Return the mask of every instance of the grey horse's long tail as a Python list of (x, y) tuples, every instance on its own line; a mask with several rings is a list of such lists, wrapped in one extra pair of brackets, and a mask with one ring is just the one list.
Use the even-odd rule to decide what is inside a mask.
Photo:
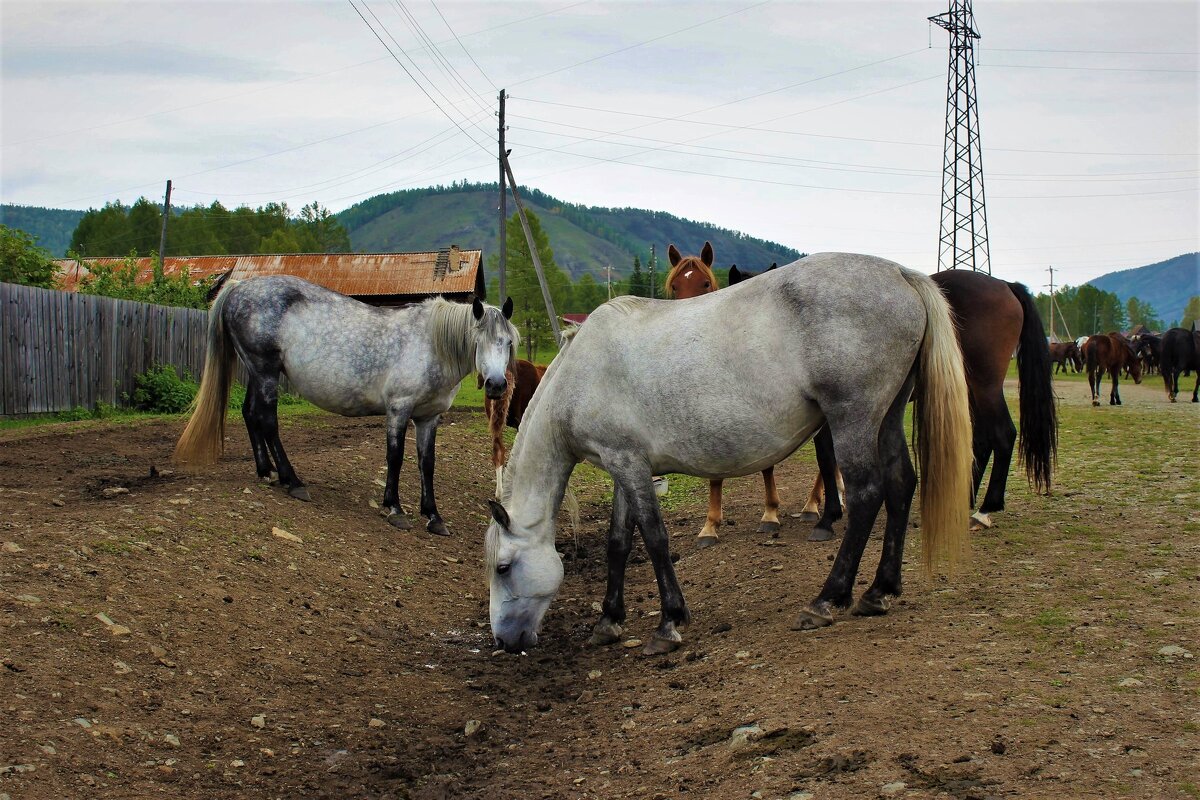
[(968, 521), (973, 459), (972, 432), (963, 360), (949, 306), (936, 283), (921, 273), (904, 269), (903, 275), (922, 300), (927, 312), (927, 326), (918, 357), (918, 383), (916, 389), (914, 426), (920, 473), (922, 556), (926, 572), (942, 566), (949, 570), (969, 552)]
[(174, 450), (173, 459), (176, 463), (187, 465), (209, 465), (215, 463), (223, 451), (226, 410), (236, 362), (236, 357), (222, 319), (222, 313), (230, 291), (239, 282), (227, 281), (213, 302), (209, 312), (205, 366), (199, 390), (192, 404), (192, 413)]

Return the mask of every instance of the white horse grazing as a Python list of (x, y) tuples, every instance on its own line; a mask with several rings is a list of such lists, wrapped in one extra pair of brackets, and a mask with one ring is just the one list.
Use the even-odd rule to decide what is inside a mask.
[(439, 416), (449, 408), (464, 377), (474, 369), (482, 378), (487, 396), (500, 396), (506, 389), (505, 371), (515, 361), (518, 332), (510, 322), (512, 300), (499, 309), (475, 301), (469, 306), (438, 298), (399, 308), (377, 308), (291, 276), (266, 276), (224, 286), (210, 308), (205, 368), (195, 407), (175, 450), (175, 461), (188, 464), (213, 464), (223, 450), (224, 416), (237, 357), (249, 373), (243, 412), (259, 476), (266, 478), (275, 470), (291, 496), (308, 501), (309, 493), (290, 463), (279, 439), (276, 409), (279, 378), (284, 373), (301, 396), (326, 410), (346, 416), (387, 415), (387, 473), (382, 507), (390, 523), (403, 530), (412, 527), (398, 500), (398, 479), (408, 422), (415, 423), (421, 487), (420, 513), (428, 518), (427, 531), (444, 536), (448, 531), (436, 508), (433, 485), (435, 435)]
[(597, 309), (551, 365), (527, 411), (512, 452), (503, 505), (494, 502), (486, 542), (492, 632), (498, 645), (513, 653), (531, 646), (564, 574), (555, 545), (555, 519), (573, 466), (583, 459), (611, 473), (615, 487), (608, 552), (608, 588), (592, 641), (600, 645), (618, 640), (625, 619), (624, 574), (635, 524), (641, 530), (660, 589), (661, 621), (645, 652), (662, 654), (677, 647), (690, 616), (672, 566), (667, 535), (652, 484), (652, 475), (676, 472), (710, 479), (749, 475), (780, 462), (828, 422), (845, 482), (849, 511), (848, 531), (823, 589), (801, 613), (796, 629), (830, 625), (833, 609), (849, 606), (861, 555), (881, 504), (888, 510), (883, 555), (875, 579), (853, 610), (858, 614), (885, 614), (888, 596), (900, 595), (903, 544), (916, 480), (902, 428), (905, 407), (915, 387), (921, 486), (923, 556), (927, 567), (956, 561), (965, 552), (972, 463), (971, 425), (961, 356), (945, 298), (929, 277), (875, 257), (837, 253), (812, 255), (795, 268), (781, 268), (720, 292), (670, 302), (620, 297)]

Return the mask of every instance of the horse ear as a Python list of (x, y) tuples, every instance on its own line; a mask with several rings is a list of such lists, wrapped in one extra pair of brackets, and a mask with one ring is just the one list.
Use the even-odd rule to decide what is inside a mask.
[(677, 266), (682, 259), (681, 253), (674, 244), (670, 244), (668, 250), (668, 255), (669, 261), (672, 267)]
[(713, 248), (710, 242), (706, 241), (701, 252), (701, 260), (706, 266), (711, 267), (714, 260), (714, 253)]
[(728, 281), (730, 286), (737, 284), (743, 280), (743, 276), (735, 264), (730, 267)]
[(769, 268), (768, 267), (768, 271), (776, 269), (778, 267), (777, 262), (772, 262)]
[(478, 298), (473, 298), (472, 307), (473, 315), (476, 320), (481, 320), (484, 314), (484, 307)]
[(507, 511), (502, 504), (493, 499), (488, 499), (488, 505), (494, 520), (507, 530), (510, 530), (510, 519)]
[(505, 319), (511, 319), (513, 311), (513, 301), (511, 297), (507, 297), (502, 308), (502, 313)]

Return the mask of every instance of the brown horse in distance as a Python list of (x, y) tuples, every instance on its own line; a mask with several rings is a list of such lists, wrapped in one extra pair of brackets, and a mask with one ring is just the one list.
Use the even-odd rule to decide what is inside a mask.
[(1110, 375), (1112, 383), (1109, 401), (1109, 405), (1122, 405), (1118, 384), (1120, 374), (1126, 369), (1136, 384), (1141, 384), (1141, 364), (1130, 342), (1119, 333), (1097, 334), (1089, 338), (1083, 348), (1083, 355), (1086, 362), (1093, 406), (1100, 406), (1099, 396), (1105, 371)]
[(519, 429), (522, 418), (547, 368), (519, 358), (514, 367), (507, 372), (508, 387), (504, 395), (494, 400), (485, 397), (484, 403), (492, 441), (492, 463), (496, 470), (496, 498), (502, 497), (502, 471), (506, 461), (506, 451), (503, 434), (506, 425), (514, 429)]
[(1082, 371), (1083, 365), (1079, 349), (1075, 342), (1056, 342), (1048, 344), (1050, 359), (1055, 365), (1054, 373), (1058, 374), (1060, 370), (1065, 373), (1069, 371), (1078, 372)]

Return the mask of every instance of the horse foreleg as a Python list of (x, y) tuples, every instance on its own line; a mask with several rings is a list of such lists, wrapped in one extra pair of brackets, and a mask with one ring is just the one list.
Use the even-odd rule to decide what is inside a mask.
[(780, 526), (778, 512), (780, 505), (772, 467), (762, 471), (764, 487), (764, 513), (757, 532), (770, 533), (778, 532)]
[(421, 480), (421, 492), (420, 513), (428, 519), (426, 530), (436, 535), (448, 535), (447, 527), (438, 512), (434, 494), (435, 440), (439, 417), (435, 416), (416, 421), (416, 441), (418, 456), (418, 464)]
[(1191, 402), (1195, 403), (1200, 402), (1200, 379), (1200, 369), (1197, 369), (1196, 382), (1194, 386), (1192, 398)]
[(698, 536), (698, 546), (705, 547), (718, 543), (719, 538), (718, 529), (723, 522), (722, 509), (722, 480), (709, 480), (709, 500), (705, 524)]
[(403, 459), (406, 434), (411, 412), (408, 406), (393, 406), (388, 409), (387, 424), (387, 449), (386, 464), (387, 470), (382, 508), (382, 513), (386, 516), (388, 523), (402, 530), (411, 529), (411, 522), (402, 510), (398, 497), (398, 478)]
[(594, 645), (608, 645), (620, 640), (623, 624), (626, 618), (626, 611), (623, 592), (628, 557), (631, 551), (634, 522), (632, 509), (620, 488), (615, 488), (608, 541), (607, 556), (607, 586), (600, 619), (594, 627), (590, 642)]

